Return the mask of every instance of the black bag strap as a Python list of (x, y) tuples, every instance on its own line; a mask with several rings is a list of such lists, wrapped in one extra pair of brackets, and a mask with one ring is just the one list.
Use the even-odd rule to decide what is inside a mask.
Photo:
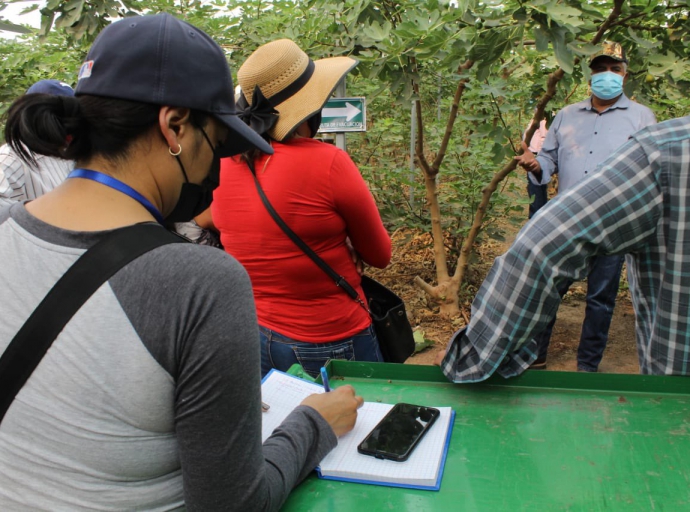
[(115, 231), (98, 242), (78, 259), (57, 282), (37, 307), (10, 343), (0, 359), (0, 423), (17, 394), (29, 378), (61, 331), (79, 309), (97, 289), (129, 262), (157, 247), (171, 243), (185, 242), (184, 239), (155, 224), (140, 224)]
[(331, 267), (296, 234), (284, 221), (273, 207), (264, 192), (257, 178), (253, 162), (247, 161), (248, 166), (253, 176), (256, 187), (260, 197), (264, 205), (276, 223), (294, 243), (324, 271), (327, 275), (333, 279), (336, 285), (341, 288), (352, 298), (358, 302), (369, 312), (369, 311), (357, 292), (342, 275), (341, 276)]

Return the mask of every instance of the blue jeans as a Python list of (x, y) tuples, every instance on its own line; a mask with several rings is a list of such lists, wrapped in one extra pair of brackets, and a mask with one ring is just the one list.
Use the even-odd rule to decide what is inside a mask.
[(259, 326), (261, 347), (261, 368), (263, 377), (273, 368), (286, 372), (294, 364), (299, 363), (308, 374), (314, 377), (318, 375), (321, 367), (325, 365), (328, 360), (333, 359), (380, 362), (384, 361), (381, 353), (373, 326), (368, 327), (362, 331), (345, 339), (331, 342), (319, 343), (311, 343), (299, 341), (289, 338), (275, 331)]
[(533, 201), (529, 206), (529, 211), (528, 218), (531, 219), (536, 212), (546, 204), (548, 200), (547, 191), (547, 185), (534, 185), (527, 176), (527, 191), (530, 197), (533, 197)]
[[(577, 369), (596, 373), (608, 340), (608, 333), (612, 318), (624, 257), (617, 256), (598, 256), (593, 259), (587, 279), (586, 309), (577, 356)], [(536, 336), (538, 347), (538, 362), (546, 359), (550, 339), (556, 319), (554, 318), (540, 335)], [(562, 298), (574, 282), (568, 280), (558, 289)]]

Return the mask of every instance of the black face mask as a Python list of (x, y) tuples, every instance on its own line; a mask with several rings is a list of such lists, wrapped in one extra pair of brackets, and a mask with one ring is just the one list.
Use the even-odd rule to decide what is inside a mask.
[(179, 156), (175, 156), (180, 166), (186, 181), (182, 186), (180, 195), (176, 205), (170, 214), (166, 217), (166, 221), (171, 222), (186, 222), (190, 221), (207, 209), (211, 204), (213, 197), (213, 191), (219, 186), (220, 170), (220, 157), (204, 130), (201, 131), (212, 150), (214, 156), (207, 176), (200, 185), (189, 182), (186, 172)]
[(308, 119), (307, 122), (311, 132), (311, 138), (314, 138), (318, 131), (322, 120), (322, 113), (323, 112), (319, 111)]

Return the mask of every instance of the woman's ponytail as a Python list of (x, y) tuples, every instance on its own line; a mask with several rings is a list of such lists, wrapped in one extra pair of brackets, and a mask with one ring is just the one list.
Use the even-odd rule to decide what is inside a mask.
[(70, 160), (76, 159), (88, 153), (88, 148), (83, 148), (78, 142), (83, 124), (79, 102), (79, 98), (66, 96), (54, 96), (41, 94), (27, 94), (15, 100), (9, 109), (5, 133), (5, 140), (19, 156), (28, 163), (35, 164), (34, 153)]

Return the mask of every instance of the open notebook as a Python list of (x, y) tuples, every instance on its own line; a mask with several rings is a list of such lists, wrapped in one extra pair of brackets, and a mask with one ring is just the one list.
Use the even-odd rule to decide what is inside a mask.
[[(316, 469), (320, 478), (371, 484), (432, 490), (439, 490), (455, 412), (450, 407), (438, 407), (440, 415), (406, 462), (399, 462), (378, 459), (358, 453), (357, 446), (394, 405), (367, 401), (359, 411), (356, 425), (353, 431), (340, 437), (336, 448), (325, 457)], [(295, 407), (310, 394), (325, 392), (321, 386), (278, 371), (272, 370), (264, 379), (262, 386), (262, 400), (270, 405), (270, 409), (262, 415), (262, 440), (265, 441)]]

